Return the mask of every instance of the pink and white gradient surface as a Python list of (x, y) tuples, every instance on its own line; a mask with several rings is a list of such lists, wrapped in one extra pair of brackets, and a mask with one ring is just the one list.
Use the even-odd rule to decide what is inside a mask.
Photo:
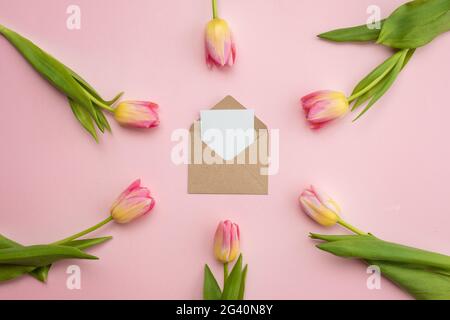
[[(237, 61), (233, 68), (224, 72), (208, 70), (204, 60), (204, 26), (211, 17), (210, 1), (102, 0), (0, 0), (0, 22), (26, 36), (79, 72), (107, 98), (124, 89), (126, 99), (149, 99), (160, 104), (161, 127), (147, 131), (126, 130), (112, 123), (113, 135), (103, 135), (97, 145), (75, 120), (65, 98), (41, 79), (4, 39), (0, 37), (0, 80), (1, 102), (0, 133), (0, 232), (24, 244), (49, 242), (76, 232), (104, 219), (113, 200), (134, 179), (140, 177), (151, 189), (157, 203), (151, 215), (127, 226), (111, 224), (98, 234), (114, 236), (114, 240), (91, 251), (100, 257), (99, 261), (69, 261), (56, 264), (46, 285), (27, 277), (0, 285), (0, 299), (94, 299), (98, 298), (201, 299), (204, 262), (208, 263), (218, 274), (222, 268), (213, 256), (213, 237), (218, 222), (228, 218), (240, 225), (243, 254), (249, 268), (246, 294), (248, 299), (406, 299), (410, 297), (384, 279), (381, 290), (367, 290), (365, 266), (355, 261), (347, 261), (319, 251), (307, 236), (309, 232), (340, 233), (340, 228), (323, 229), (300, 212), (297, 198), (302, 189), (312, 183), (332, 194), (343, 208), (345, 218), (352, 223), (385, 239), (450, 254), (450, 208), (448, 183), (450, 179), (448, 138), (450, 134), (448, 101), (450, 34), (443, 35), (426, 47), (418, 50), (393, 87), (365, 117), (353, 124), (350, 116), (318, 132), (310, 131), (298, 102), (301, 96), (317, 89), (334, 89), (349, 92), (358, 81), (391, 54), (387, 48), (373, 45), (334, 44), (316, 39), (315, 34), (335, 28), (365, 23), (368, 5), (377, 4), (385, 17), (404, 0), (317, 0), (313, 1), (275, 0), (219, 1), (219, 12), (230, 24), (237, 42)], [(187, 168), (171, 163), (171, 134), (174, 129), (187, 128), (202, 110), (211, 106), (230, 93), (246, 106), (254, 109), (270, 128), (280, 129), (280, 171), (270, 177), (270, 196), (187, 195)], [(66, 8), (71, 4), (80, 5), (82, 13), (82, 30), (72, 32), (66, 28)], [(66, 268), (75, 262), (82, 269), (82, 290), (66, 289)]]

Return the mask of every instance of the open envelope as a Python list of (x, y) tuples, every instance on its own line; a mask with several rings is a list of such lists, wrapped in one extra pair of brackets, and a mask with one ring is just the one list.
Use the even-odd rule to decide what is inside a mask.
[[(252, 143), (232, 159), (224, 159), (206, 143), (202, 139), (201, 124), (201, 120), (194, 121), (190, 129), (190, 150), (188, 170), (188, 192), (191, 194), (247, 194), (264, 195), (268, 194), (268, 175), (264, 173), (264, 168), (268, 167), (267, 163), (269, 146), (269, 140), (267, 126), (255, 116), (253, 122), (254, 128), (253, 143)], [(227, 96), (210, 110), (245, 110), (247, 109), (231, 96)], [(203, 155), (213, 155), (216, 160), (212, 163), (203, 158), (198, 159), (199, 152)]]

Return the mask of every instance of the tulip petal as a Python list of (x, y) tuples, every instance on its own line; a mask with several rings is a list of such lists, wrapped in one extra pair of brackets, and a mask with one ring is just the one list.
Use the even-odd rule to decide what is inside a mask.
[(236, 55), (236, 49), (232, 35), (227, 23), (225, 20), (216, 18), (212, 20), (207, 24), (205, 34), (205, 51), (206, 63), (209, 68), (215, 67), (224, 67), (225, 65), (232, 66), (234, 63)]
[(157, 126), (160, 124), (159, 117), (157, 112), (158, 106), (157, 104), (151, 102), (141, 101), (125, 101), (118, 105), (114, 112), (114, 116), (117, 122), (122, 125), (131, 127), (140, 128), (149, 128)]
[(238, 225), (228, 220), (220, 222), (216, 231), (214, 241), (214, 252), (217, 259), (223, 263), (231, 262), (237, 258), (239, 252), (240, 242), (240, 233)]
[(155, 204), (154, 199), (150, 195), (150, 191), (146, 187), (141, 187), (139, 178), (131, 184), (117, 199), (114, 203), (111, 208), (111, 215), (114, 220), (119, 223), (127, 223), (151, 211)]
[(338, 215), (340, 211), (339, 206), (328, 196), (324, 193), (316, 190), (313, 186), (309, 187), (311, 188), (304, 190), (300, 196), (299, 201), (303, 211), (310, 217), (314, 220), (320, 224), (324, 226), (331, 226), (337, 223), (340, 219)]
[(306, 118), (312, 129), (318, 129), (327, 123), (344, 115), (349, 111), (349, 103), (346, 97), (343, 93), (329, 90), (323, 90), (314, 92), (301, 98), (301, 105), (305, 113)]

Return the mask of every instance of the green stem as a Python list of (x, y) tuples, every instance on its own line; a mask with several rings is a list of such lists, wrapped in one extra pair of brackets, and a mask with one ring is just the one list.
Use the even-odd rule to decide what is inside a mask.
[(396, 64), (400, 62), (401, 63), (403, 64), (404, 58), (409, 50), (410, 49), (405, 49), (401, 51), (400, 51), (395, 54), (396, 56), (398, 53), (399, 57), (398, 60), (389, 68), (382, 73), (379, 77), (375, 79), (368, 85), (348, 98), (349, 103), (361, 96), (370, 90), (378, 84), (391, 70), (395, 68)]
[(369, 233), (364, 232), (348, 223), (343, 220), (339, 220), (338, 223), (339, 224), (344, 227), (353, 232), (359, 235), (366, 235)]
[(348, 102), (350, 103), (351, 102), (357, 98), (361, 96), (370, 90), (375, 86), (391, 71), (393, 67), (388, 69), (382, 74), (372, 82), (368, 85), (348, 98)]
[(224, 264), (224, 286), (228, 277), (228, 262), (227, 262), (225, 263)]
[(213, 19), (214, 19), (218, 18), (217, 9), (217, 4), (216, 0), (212, 0), (212, 5), (213, 15)]
[(95, 97), (91, 95), (88, 91), (83, 88), (82, 89), (89, 97), (94, 103), (100, 107), (113, 113), (114, 113), (114, 108), (113, 108), (108, 105), (107, 105), (100, 101)]
[(52, 245), (60, 245), (77, 239), (100, 228), (101, 227), (113, 220), (112, 216), (109, 216), (108, 218), (97, 224), (85, 230), (66, 238), (56, 242), (52, 243)]

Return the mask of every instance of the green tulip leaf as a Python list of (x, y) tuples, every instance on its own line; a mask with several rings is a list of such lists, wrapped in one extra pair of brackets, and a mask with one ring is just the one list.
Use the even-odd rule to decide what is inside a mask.
[(34, 269), (32, 271), (28, 272), (28, 274), (37, 280), (41, 282), (46, 283), (48, 279), (48, 275), (52, 266), (52, 264), (48, 265), (35, 268), (34, 266)]
[(357, 99), (356, 98), (355, 102), (352, 107), (351, 111), (353, 111), (357, 109), (362, 105), (368, 101), (376, 92), (380, 90), (380, 89), (384, 84), (387, 80), (387, 78), (385, 78), (381, 81), (374, 87), (367, 92), (362, 95)]
[(248, 270), (248, 265), (246, 265), (243, 270), (242, 273), (241, 281), (239, 291), (238, 300), (244, 300), (245, 293), (246, 281), (247, 274)]
[(242, 274), (242, 255), (240, 255), (232, 270), (230, 274), (227, 278), (225, 282), (222, 296), (222, 300), (238, 300), (241, 286)]
[(97, 126), (102, 133), (104, 133), (105, 129), (111, 132), (111, 128), (105, 116), (100, 108), (96, 107), (94, 108), (95, 116), (94, 118), (84, 107), (73, 101), (69, 98), (69, 103), (73, 112), (77, 119), (82, 125), (94, 138), (98, 143), (98, 138), (94, 124), (94, 120)]
[(401, 56), (401, 52), (397, 52), (387, 59), (364, 78), (360, 81), (354, 89), (351, 95), (355, 95), (370, 86), (373, 87), (387, 76), (388, 73), (394, 68)]
[(211, 271), (208, 265), (205, 265), (204, 274), (204, 279), (203, 296), (204, 300), (220, 300), (222, 295), (222, 293), (217, 281)]
[(104, 132), (105, 128), (108, 132), (111, 132), (111, 128), (102, 110), (98, 108), (96, 108), (97, 118), (98, 120), (97, 125), (102, 132)]
[(114, 104), (123, 96), (124, 92), (121, 92), (117, 94), (112, 100), (106, 101), (104, 102), (108, 105), (112, 105)]
[(73, 100), (86, 107), (92, 107), (91, 101), (77, 81), (75, 81), (71, 74), (64, 65), (30, 41), (13, 31), (3, 26), (0, 26), (0, 32), (22, 55), (31, 65), (39, 73), (55, 87)]
[(0, 234), (0, 249), (2, 249), (14, 247), (18, 247), (22, 246), (18, 243)]
[(0, 32), (22, 55), (31, 65), (31, 66), (56, 88), (67, 96), (71, 107), (77, 119), (88, 132), (98, 141), (97, 135), (92, 119), (102, 133), (106, 130), (111, 131), (111, 128), (98, 103), (110, 106), (118, 101), (124, 92), (119, 93), (116, 97), (109, 101), (104, 100), (92, 86), (74, 71), (38, 47), (32, 42), (13, 31), (1, 25), (0, 26)]
[[(319, 38), (336, 42), (360, 42), (375, 41), (378, 39), (381, 29), (371, 29), (365, 24), (363, 25), (346, 28), (342, 28), (323, 33), (318, 35)], [(384, 22), (384, 20), (380, 20), (381, 26)]]
[(425, 45), (441, 34), (450, 30), (450, 1), (446, 0), (416, 0), (407, 3), (396, 9), (386, 20), (382, 28), (377, 42), (384, 45), (400, 49), (408, 49), (417, 48)]
[[(42, 282), (46, 282), (48, 272), (50, 268), (50, 266), (39, 267), (37, 268), (33, 266), (27, 266), (5, 265), (0, 265), (0, 282), (10, 280), (18, 277), (24, 274), (29, 274), (38, 280)], [(0, 249), (10, 248), (15, 247), (23, 247), (22, 245), (0, 234)]]
[(85, 80), (78, 74), (70, 68), (66, 66), (65, 66), (67, 69), (71, 74), (74, 80), (80, 84), (87, 92), (94, 97), (104, 103), (106, 103), (106, 102), (94, 88)]
[[(351, 110), (353, 111), (357, 109), (357, 108), (365, 103), (371, 98), (378, 92), (382, 90), (380, 89), (387, 84), (386, 83), (389, 81), (389, 77), (385, 77), (372, 88), (356, 99), (353, 105)], [(411, 58), (415, 50), (408, 50), (408, 52), (405, 58), (402, 69), (404, 68)], [(358, 91), (356, 90), (361, 90), (362, 86), (366, 84), (361, 82), (359, 86), (360, 87), (355, 88), (354, 92)], [(367, 75), (366, 79), (370, 76), (373, 78), (376, 74), (372, 74), (368, 76)], [(374, 71), (371, 73), (375, 73), (375, 69)], [(386, 68), (386, 66), (383, 67)], [(380, 70), (377, 71), (380, 72)]]
[(58, 245), (35, 245), (33, 246), (29, 246), (9, 248), (0, 250), (0, 264), (5, 265), (36, 266), (34, 267), (44, 266), (63, 259), (99, 259), (96, 257), (85, 253), (77, 248)]
[(363, 110), (353, 121), (357, 120), (365, 114), (388, 90), (392, 85), (396, 79), (403, 68), (404, 62), (406, 58), (407, 52), (408, 54), (408, 49), (406, 49), (401, 51), (401, 56), (394, 68), (390, 71), (382, 85), (378, 87), (376, 91), (371, 98), (370, 102), (366, 106)]
[(324, 235), (320, 234), (310, 233), (310, 238), (316, 240), (323, 240), (329, 242), (339, 241), (344, 240), (352, 240), (356, 239), (361, 240), (375, 240), (378, 239), (373, 236), (374, 235), (367, 234), (369, 235)]
[(66, 246), (74, 247), (80, 250), (85, 250), (103, 243), (112, 239), (112, 238), (113, 237), (110, 236), (106, 237), (93, 238), (87, 239), (75, 240), (62, 244)]
[(0, 282), (2, 282), (14, 279), (18, 277), (33, 271), (35, 268), (34, 266), (30, 266), (10, 265), (0, 265)]
[(441, 269), (444, 271), (450, 271), (450, 256), (418, 249), (398, 244), (376, 239), (370, 241), (356, 237), (352, 239), (328, 242), (322, 243), (317, 245), (318, 248), (338, 256), (348, 258), (357, 258), (365, 260), (376, 260), (397, 263), (408, 264), (437, 269)]
[[(80, 250), (85, 250), (97, 245), (101, 244), (112, 239), (112, 237), (99, 237), (101, 238), (84, 239), (80, 240), (76, 240), (65, 243), (64, 242), (64, 246), (74, 247)], [(48, 274), (52, 265), (45, 265), (47, 266), (38, 267), (29, 273), (38, 280), (42, 282), (46, 282), (48, 278)]]
[(366, 262), (370, 265), (375, 265), (379, 267), (382, 274), (384, 276), (408, 292), (415, 298), (421, 300), (450, 300), (450, 276), (442, 273), (424, 269), (416, 266), (395, 263), (383, 261), (376, 261), (369, 260)]
[(403, 64), (402, 69), (405, 68), (405, 67), (408, 63), (412, 57), (415, 52), (415, 49), (409, 49), (406, 56)]
[(396, 284), (417, 299), (429, 299), (433, 300), (440, 299), (450, 299), (450, 257), (436, 253), (422, 250), (384, 241), (376, 238), (371, 235), (326, 235), (310, 234), (311, 238), (326, 241), (318, 245), (319, 248), (338, 256), (348, 258), (358, 258), (370, 265), (374, 265), (379, 267), (382, 275)]
[(94, 124), (94, 122), (89, 112), (82, 106), (73, 100), (69, 98), (69, 103), (72, 110), (72, 111), (77, 119), (88, 132), (95, 140), (98, 144), (98, 137)]
[(97, 91), (85, 80), (78, 74), (67, 66), (65, 66), (70, 72), (75, 80), (87, 91), (94, 97), (104, 104), (111, 105), (118, 101), (120, 98), (124, 93), (125, 92), (121, 92), (115, 96), (112, 100), (108, 101), (103, 99)]
[[(38, 280), (42, 282), (46, 282), (48, 277), (48, 273), (52, 265), (48, 265), (36, 268), (37, 267), (19, 266), (9, 265), (5, 265), (0, 268), (0, 282), (13, 279), (24, 274), (28, 273), (32, 276)], [(77, 240), (71, 241), (64, 244), (66, 246), (74, 247), (81, 250), (85, 250), (97, 245), (101, 244), (107, 241), (112, 239), (112, 237), (99, 237), (101, 238), (96, 238)], [(0, 234), (0, 249), (15, 247), (23, 247), (22, 245), (14, 241), (7, 238)]]

